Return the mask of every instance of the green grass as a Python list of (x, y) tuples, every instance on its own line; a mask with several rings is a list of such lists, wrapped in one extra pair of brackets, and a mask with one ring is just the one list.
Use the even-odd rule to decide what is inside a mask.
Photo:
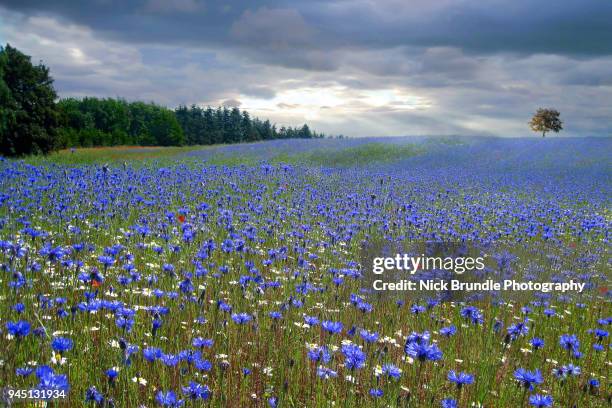
[[(84, 165), (99, 164), (120, 165), (127, 162), (133, 165), (150, 163), (154, 161), (159, 164), (169, 164), (178, 160), (188, 164), (194, 161), (204, 161), (208, 164), (223, 166), (255, 165), (262, 160), (255, 155), (237, 154), (221, 151), (222, 145), (208, 146), (164, 147), (156, 146), (145, 147), (133, 146), (124, 146), (66, 149), (55, 152), (45, 156), (29, 156), (24, 159), (26, 163), (36, 165), (54, 164), (65, 165)], [(271, 160), (272, 163), (285, 163), (332, 167), (363, 166), (374, 163), (388, 163), (398, 161), (424, 152), (425, 148), (410, 144), (391, 144), (379, 142), (374, 142), (359, 146), (340, 149), (317, 149), (307, 152), (293, 153), (277, 149)], [(198, 150), (209, 150), (212, 154), (205, 156), (188, 156), (184, 154)]]
[(327, 150), (319, 149), (305, 153), (293, 154), (281, 154), (275, 157), (272, 161), (276, 163), (283, 162), (297, 164), (306, 164), (322, 166), (337, 166), (341, 167), (358, 166), (363, 166), (372, 163), (388, 163), (401, 160), (421, 153), (425, 150), (415, 145), (400, 145), (381, 143), (369, 143), (360, 146), (347, 148), (338, 150)]
[(132, 162), (140, 162), (150, 160), (171, 159), (190, 151), (204, 148), (200, 146), (170, 147), (149, 146), (151, 147), (129, 146), (116, 146), (113, 147), (78, 148), (73, 151), (68, 149), (62, 150), (52, 153), (47, 156), (31, 156), (24, 158), (27, 163), (36, 165), (48, 163), (70, 165), (107, 164), (120, 164), (127, 161)]

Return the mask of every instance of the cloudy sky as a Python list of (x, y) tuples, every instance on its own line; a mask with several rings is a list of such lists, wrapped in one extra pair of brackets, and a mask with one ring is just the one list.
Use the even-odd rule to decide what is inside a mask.
[(526, 122), (538, 106), (555, 107), (561, 111), (567, 135), (611, 135), (612, 127), (612, 0), (300, 0), (296, 1), (130, 0), (52, 1), (0, 0), (0, 43), (8, 43), (50, 66), (60, 96), (119, 96), (131, 100), (154, 101), (172, 107), (182, 104), (238, 106), (279, 124), (296, 125), (307, 122), (321, 132), (357, 136), (454, 134), (516, 136), (530, 135)]

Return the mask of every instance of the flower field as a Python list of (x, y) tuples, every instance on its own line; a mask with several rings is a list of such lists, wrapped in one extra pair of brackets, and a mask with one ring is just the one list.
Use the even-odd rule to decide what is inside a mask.
[[(276, 141), (173, 152), (169, 157), (130, 158), (128, 152), (114, 160), (88, 151), (86, 163), (75, 159), (80, 152), (66, 153), (53, 160), (0, 161), (0, 388), (66, 390), (67, 399), (47, 402), (51, 406), (365, 407), (548, 407), (609, 407), (612, 399), (611, 376), (610, 211), (612, 139), (401, 139)], [(469, 302), (382, 298), (364, 287), (360, 248), (373, 239), (465, 241), (482, 246), (502, 242), (513, 250), (491, 253), (490, 275), (551, 276), (557, 283), (572, 280), (588, 284), (585, 293), (534, 293), (528, 301), (476, 298)]]

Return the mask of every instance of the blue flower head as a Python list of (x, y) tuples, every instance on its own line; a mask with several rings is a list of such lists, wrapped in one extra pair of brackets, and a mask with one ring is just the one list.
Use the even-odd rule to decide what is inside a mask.
[(580, 342), (577, 337), (576, 335), (571, 335), (565, 334), (560, 337), (560, 344), (564, 349), (574, 351), (578, 350), (580, 346)]
[(363, 328), (360, 332), (360, 336), (363, 338), (366, 343), (373, 343), (377, 341), (379, 336), (380, 335), (376, 332), (370, 332), (364, 329)]
[(440, 333), (442, 336), (449, 337), (453, 336), (456, 332), (457, 330), (455, 326), (453, 325), (450, 326), (441, 328), (440, 331)]
[(211, 396), (211, 392), (208, 386), (204, 385), (191, 381), (188, 386), (182, 388), (183, 393), (188, 399), (193, 400), (206, 400)]
[(91, 401), (101, 405), (104, 400), (104, 396), (97, 390), (95, 386), (92, 386), (86, 390), (86, 394), (85, 399), (87, 401)]
[(73, 342), (71, 339), (62, 337), (56, 337), (52, 339), (51, 345), (53, 349), (54, 350), (60, 354), (73, 348)]
[(324, 330), (331, 334), (336, 334), (341, 332), (343, 328), (343, 324), (341, 322), (327, 321), (323, 321), (321, 325)]
[(29, 322), (21, 320), (17, 322), (12, 322), (10, 321), (6, 323), (6, 326), (8, 333), (18, 338), (24, 337), (28, 335), (30, 331), (31, 326)]
[(449, 381), (453, 382), (456, 384), (457, 388), (461, 388), (465, 385), (473, 384), (474, 380), (474, 376), (470, 374), (462, 372), (458, 373), (453, 370), (449, 371), (449, 372), (447, 377)]
[(366, 358), (366, 354), (356, 345), (351, 343), (342, 346), (341, 350), (345, 358), (345, 366), (351, 370), (358, 369), (362, 368), (365, 364)]
[(405, 345), (405, 353), (409, 356), (422, 362), (429, 360), (432, 361), (440, 360), (442, 358), (443, 354), (436, 344), (429, 344), (426, 342), (421, 343), (409, 343)]
[(170, 390), (165, 393), (160, 390), (156, 395), (156, 400), (159, 405), (165, 407), (178, 407), (183, 405), (184, 401), (182, 400), (177, 400), (176, 394)]
[(553, 398), (549, 395), (544, 395), (537, 394), (529, 396), (529, 401), (530, 405), (537, 407), (547, 407), (552, 406), (553, 402)]
[(246, 313), (235, 313), (231, 315), (232, 320), (236, 323), (240, 325), (246, 324), (247, 323), (252, 320), (252, 316)]
[(392, 364), (386, 364), (382, 366), (382, 373), (390, 378), (397, 379), (401, 377), (401, 369), (400, 369), (396, 366)]
[(514, 373), (514, 377), (526, 388), (533, 391), (535, 385), (541, 384), (543, 382), (543, 378), (540, 370), (530, 371), (526, 370), (522, 368), (518, 368)]
[(530, 340), (530, 343), (534, 349), (535, 350), (542, 348), (544, 345), (545, 344), (543, 339), (535, 337)]
[(444, 408), (457, 408), (458, 406), (457, 401), (451, 398), (446, 398), (441, 401), (441, 407)]

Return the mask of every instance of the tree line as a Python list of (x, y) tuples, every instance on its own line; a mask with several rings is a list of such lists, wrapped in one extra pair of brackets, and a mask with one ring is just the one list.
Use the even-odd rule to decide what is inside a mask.
[(87, 97), (82, 99), (68, 98), (59, 101), (58, 106), (63, 126), (59, 128), (61, 145), (68, 146), (157, 145), (162, 146), (199, 145), (248, 142), (284, 138), (311, 138), (324, 136), (313, 131), (306, 124), (299, 128), (283, 127), (279, 129), (268, 120), (252, 119), (248, 111), (233, 107), (204, 108), (194, 105), (190, 107), (180, 106), (174, 110), (152, 103), (130, 102), (120, 99)]
[(278, 127), (269, 121), (251, 117), (249, 113), (236, 107), (203, 108), (195, 105), (179, 107), (173, 110), (155, 103), (131, 102), (118, 98), (100, 98), (94, 97), (58, 99), (48, 68), (41, 63), (37, 65), (32, 64), (30, 57), (8, 44), (0, 50), (0, 155), (17, 156), (35, 153), (46, 153), (60, 148), (125, 145), (162, 146), (197, 145), (249, 142), (262, 140), (296, 138), (317, 138), (325, 135), (312, 131), (306, 124), (300, 127)]

